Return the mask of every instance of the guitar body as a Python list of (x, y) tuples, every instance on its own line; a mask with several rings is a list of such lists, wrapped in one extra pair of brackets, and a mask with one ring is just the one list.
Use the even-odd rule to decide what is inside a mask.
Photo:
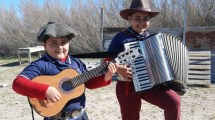
[(62, 82), (75, 77), (79, 75), (78, 72), (72, 69), (66, 69), (54, 76), (41, 76), (35, 77), (32, 81), (49, 85), (57, 89), (61, 95), (62, 96), (60, 100), (61, 101), (59, 101), (55, 103), (48, 102), (47, 100), (43, 100), (36, 98), (30, 98), (29, 96), (29, 101), (32, 106), (36, 112), (42, 116), (46, 117), (50, 117), (55, 115), (59, 113), (63, 108), (69, 100), (76, 98), (80, 96), (84, 93), (85, 89), (84, 83), (70, 90), (66, 90), (62, 89)]

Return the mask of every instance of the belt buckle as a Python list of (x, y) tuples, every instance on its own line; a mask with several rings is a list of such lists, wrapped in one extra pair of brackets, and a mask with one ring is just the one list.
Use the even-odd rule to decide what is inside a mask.
[(76, 110), (72, 112), (71, 117), (74, 118), (78, 116), (82, 113), (82, 109), (80, 110)]

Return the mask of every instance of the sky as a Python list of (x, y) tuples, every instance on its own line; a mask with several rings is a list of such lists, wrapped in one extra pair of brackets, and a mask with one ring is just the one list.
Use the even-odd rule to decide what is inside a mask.
[[(29, 1), (27, 0), (0, 0), (0, 7), (6, 8), (7, 10), (11, 9), (12, 6), (16, 11), (16, 15), (20, 17), (21, 17), (21, 15), (19, 11), (19, 4), (23, 1)], [(61, 3), (66, 5), (65, 6), (68, 8), (66, 9), (70, 9), (71, 4), (72, 0), (59, 0), (63, 2)], [(47, 0), (31, 0), (33, 1), (39, 4), (39, 5), (43, 5), (43, 3)]]
[[(0, 0), (0, 6), (4, 6), (9, 9), (11, 6), (15, 7), (16, 8), (21, 1), (28, 1), (26, 0)], [(68, 8), (69, 8), (72, 2), (72, 0), (59, 0), (63, 2), (62, 3), (66, 5), (67, 7)], [(32, 0), (42, 5), (46, 0)], [(93, 0), (95, 2), (99, 0)], [(81, 1), (85, 1), (87, 0), (83, 0)]]
[[(0, 5), (6, 7), (8, 9), (12, 6), (16, 8), (18, 5), (22, 0), (0, 0)], [(44, 0), (34, 0), (36, 1), (41, 4), (42, 4)]]
[[(0, 6), (4, 6), (6, 9), (10, 9), (12, 5), (14, 8), (18, 8), (19, 3), (22, 1), (28, 1), (26, 0), (0, 0)], [(61, 0), (63, 4), (65, 4), (67, 7), (68, 9), (70, 7), (71, 3), (72, 0)], [(45, 0), (32, 0), (38, 3), (40, 5), (42, 5), (43, 4)]]

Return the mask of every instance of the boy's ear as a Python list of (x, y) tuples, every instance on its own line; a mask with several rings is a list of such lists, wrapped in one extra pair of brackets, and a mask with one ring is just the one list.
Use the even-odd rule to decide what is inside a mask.
[(44, 49), (46, 49), (45, 44), (47, 43), (43, 42), (42, 43), (42, 47), (43, 45)]

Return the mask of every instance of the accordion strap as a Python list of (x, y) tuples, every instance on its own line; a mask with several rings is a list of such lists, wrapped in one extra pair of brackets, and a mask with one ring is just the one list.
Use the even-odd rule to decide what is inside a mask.
[[(112, 51), (108, 51), (106, 52), (98, 52), (92, 53), (78, 54), (72, 55), (73, 57), (82, 58), (111, 58), (109, 57), (113, 58), (117, 57), (117, 56), (120, 52), (121, 51), (116, 51), (112, 52), (114, 51), (110, 52)], [(146, 38), (150, 37), (151, 36), (155, 34), (149, 35), (149, 34), (147, 31), (144, 36), (139, 36), (132, 32), (133, 31), (129, 29), (125, 31), (122, 33), (129, 35), (129, 36), (133, 36), (137, 38), (136, 39), (135, 41), (142, 41)]]

